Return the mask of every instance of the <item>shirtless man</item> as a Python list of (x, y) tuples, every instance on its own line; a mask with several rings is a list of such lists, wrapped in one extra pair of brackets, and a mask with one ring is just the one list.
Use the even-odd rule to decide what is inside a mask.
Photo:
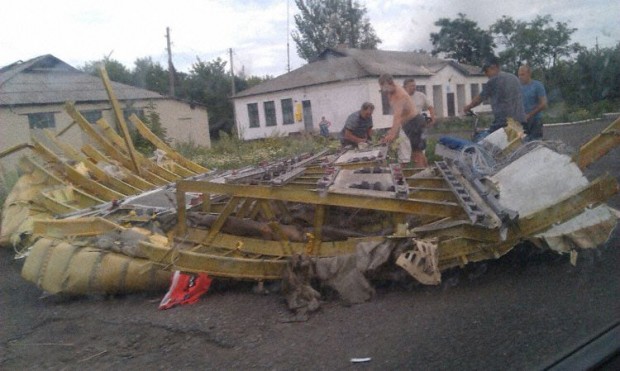
[(426, 122), (424, 116), (417, 110), (413, 101), (407, 92), (401, 87), (395, 84), (391, 75), (387, 74), (382, 74), (379, 78), (379, 84), (382, 92), (386, 93), (393, 112), (393, 122), (391, 127), (388, 132), (382, 140), (383, 143), (389, 143), (398, 137), (401, 127), (410, 141), (412, 150), (411, 159), (415, 167), (419, 167), (424, 168), (428, 167), (428, 162), (424, 154), (425, 144), (422, 136)]

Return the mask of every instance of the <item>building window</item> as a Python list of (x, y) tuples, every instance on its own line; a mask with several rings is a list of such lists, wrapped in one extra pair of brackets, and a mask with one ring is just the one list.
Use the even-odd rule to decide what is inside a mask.
[(91, 110), (89, 111), (80, 111), (81, 114), (89, 123), (94, 124), (99, 120), (102, 118), (102, 114), (101, 110)]
[(471, 84), (470, 89), (471, 87), (471, 98), (473, 99), (474, 97), (478, 96), (480, 92), (479, 88), (479, 84), (475, 83), (476, 84)]
[(293, 103), (292, 99), (288, 98), (290, 99), (282, 99), (281, 102), (282, 111), (283, 123), (285, 125), (294, 123), (294, 116)]
[(380, 91), (381, 95), (382, 107), (382, 111), (383, 115), (391, 115), (393, 112), (391, 107), (389, 103), (389, 100), (386, 92)]
[(426, 86), (424, 85), (416, 85), (416, 91), (420, 92), (426, 95)]
[(255, 128), (260, 127), (259, 115), (258, 108), (258, 104), (256, 103), (252, 103), (247, 105), (249, 122), (249, 127), (251, 128)]
[(45, 113), (37, 113), (27, 114), (28, 118), (29, 124), (30, 129), (39, 129), (54, 128), (56, 127), (54, 113), (52, 112), (47, 112)]
[(275, 103), (272, 101), (267, 101), (269, 102), (264, 102), (264, 106), (265, 116), (266, 126), (275, 126), (277, 125), (276, 116)]

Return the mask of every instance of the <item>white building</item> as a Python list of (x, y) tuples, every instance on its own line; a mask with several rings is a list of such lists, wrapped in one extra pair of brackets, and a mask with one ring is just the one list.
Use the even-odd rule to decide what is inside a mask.
[[(382, 73), (390, 73), (397, 83), (402, 85), (403, 79), (415, 77), (417, 89), (425, 93), (432, 102), (438, 118), (463, 115), (463, 108), (482, 88), (487, 79), (479, 68), (433, 57), (427, 54), (408, 52), (338, 48), (325, 50), (316, 60), (288, 73), (238, 93), (233, 97), (238, 131), (242, 139), (253, 139), (309, 131), (318, 131), (318, 123), (323, 115), (332, 123), (331, 132), (339, 132), (349, 114), (360, 109), (361, 104), (367, 101), (376, 104), (373, 119), (375, 129), (391, 127), (392, 117), (389, 113), (386, 100), (382, 98), (377, 80)], [(479, 110), (490, 110), (484, 104)]]
[[(61, 139), (78, 149), (89, 140), (76, 125), (70, 126), (74, 120), (64, 111), (64, 102), (73, 101), (77, 109), (92, 123), (101, 118), (105, 119), (110, 125), (115, 126), (116, 119), (101, 79), (80, 71), (51, 55), (45, 55), (23, 62), (19, 62), (0, 68), (0, 123), (2, 135), (0, 135), (0, 152), (19, 144), (29, 142), (32, 135), (36, 135), (37, 130), (47, 128), (62, 134)], [(206, 107), (163, 96), (154, 92), (118, 83), (112, 82), (112, 89), (127, 117), (132, 113), (148, 113), (149, 108), (158, 113), (162, 126), (167, 130), (167, 138), (175, 142), (185, 142), (192, 141), (197, 144), (210, 147), (208, 117)], [(12, 168), (21, 152), (1, 159), (1, 164), (6, 168)]]

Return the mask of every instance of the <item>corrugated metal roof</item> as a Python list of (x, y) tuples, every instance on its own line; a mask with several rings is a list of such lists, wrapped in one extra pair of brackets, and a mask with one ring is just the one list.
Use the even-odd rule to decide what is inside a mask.
[[(108, 101), (108, 97), (102, 82), (99, 78), (80, 71), (51, 55), (44, 55), (22, 63), (15, 63), (0, 69), (0, 106), (15, 105), (52, 104), (63, 103), (67, 101), (82, 102)], [(163, 99), (164, 97), (157, 93), (123, 84), (112, 82), (112, 87), (118, 100), (156, 99)]]
[(345, 48), (330, 48), (321, 53), (316, 60), (290, 72), (238, 93), (233, 98), (237, 98), (292, 89), (297, 88), (361, 78), (378, 76), (385, 72), (397, 77), (412, 76), (418, 77), (431, 76), (448, 65), (452, 66), (466, 75), (481, 75), (479, 67), (460, 64), (454, 61), (437, 58), (428, 54), (411, 52), (376, 50), (368, 50)]

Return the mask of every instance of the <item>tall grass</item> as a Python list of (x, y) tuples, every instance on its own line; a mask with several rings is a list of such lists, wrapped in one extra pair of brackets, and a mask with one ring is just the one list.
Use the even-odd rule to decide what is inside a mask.
[(292, 136), (287, 136), (279, 134), (260, 139), (245, 141), (240, 139), (235, 136), (220, 132), (220, 139), (212, 143), (212, 147), (208, 149), (191, 142), (177, 144), (175, 148), (182, 155), (208, 168), (217, 169), (230, 169), (248, 166), (254, 166), (269, 161), (296, 156), (305, 153), (315, 153), (327, 148), (337, 148), (341, 145), (337, 139), (328, 139), (315, 135), (304, 133)]

